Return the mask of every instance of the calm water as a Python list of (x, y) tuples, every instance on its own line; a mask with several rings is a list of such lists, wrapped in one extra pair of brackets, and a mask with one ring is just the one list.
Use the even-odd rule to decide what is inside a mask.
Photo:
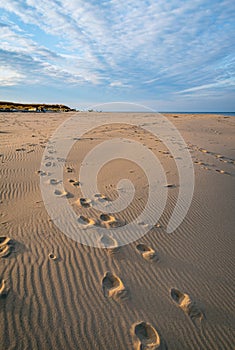
[(176, 113), (181, 114), (213, 114), (218, 115), (231, 116), (235, 116), (235, 112), (159, 112), (161, 113), (165, 113), (178, 114)]

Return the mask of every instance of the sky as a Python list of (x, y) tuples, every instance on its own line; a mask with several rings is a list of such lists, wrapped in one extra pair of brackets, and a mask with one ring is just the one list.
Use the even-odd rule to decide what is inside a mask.
[(127, 102), (140, 104), (158, 111), (235, 111), (235, 0), (84, 0), (5, 0), (0, 2), (0, 101), (62, 103), (78, 109), (84, 109), (100, 104), (114, 102)]

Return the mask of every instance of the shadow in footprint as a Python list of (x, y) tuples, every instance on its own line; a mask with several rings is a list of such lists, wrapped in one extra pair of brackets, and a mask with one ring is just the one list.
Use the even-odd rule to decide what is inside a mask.
[(178, 290), (174, 288), (172, 288), (170, 292), (171, 297), (176, 305), (182, 309), (191, 319), (196, 326), (199, 321), (199, 325), (205, 316), (204, 315), (204, 314), (197, 305), (190, 297), (188, 294), (181, 292)]
[(112, 298), (116, 300), (123, 300), (127, 298), (128, 297), (128, 293), (123, 283), (119, 277), (114, 274), (110, 272), (106, 272), (106, 273), (102, 281), (102, 287), (105, 298), (106, 297)]
[(14, 243), (12, 239), (10, 237), (6, 236), (0, 236), (0, 258), (5, 258), (9, 256), (14, 249)]
[(124, 225), (124, 223), (117, 219), (113, 216), (105, 213), (100, 215), (100, 225), (106, 228), (115, 228), (120, 227)]
[(147, 350), (164, 349), (167, 347), (163, 347), (161, 343), (160, 337), (157, 331), (151, 324), (145, 322), (141, 322), (136, 324), (132, 326), (132, 332), (134, 340), (135, 349), (138, 350)]
[(151, 248), (144, 244), (138, 244), (136, 247), (137, 251), (141, 254), (144, 259), (150, 261), (158, 261), (159, 259), (155, 250)]
[(90, 199), (86, 198), (80, 198), (80, 202), (81, 206), (85, 207), (83, 208), (88, 208), (92, 206), (92, 203)]
[(80, 186), (80, 182), (76, 180), (70, 179), (69, 182), (70, 183), (75, 187), (76, 187)]
[(77, 221), (81, 224), (85, 226), (94, 226), (96, 225), (96, 221), (94, 219), (85, 217), (86, 216), (81, 215), (78, 219)]
[(9, 289), (6, 284), (6, 282), (3, 278), (0, 283), (0, 298), (2, 299), (6, 298), (9, 291)]
[(70, 193), (66, 191), (62, 190), (62, 191), (58, 189), (57, 188), (54, 192), (55, 195), (62, 198), (64, 197), (68, 198), (72, 198), (74, 197), (73, 194)]
[(94, 196), (95, 200), (100, 201), (102, 203), (109, 202), (109, 199), (104, 195), (97, 193), (99, 194), (95, 194)]

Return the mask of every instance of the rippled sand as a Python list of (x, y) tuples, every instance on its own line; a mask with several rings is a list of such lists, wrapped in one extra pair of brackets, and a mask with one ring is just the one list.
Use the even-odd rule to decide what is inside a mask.
[[(183, 136), (191, 155), (195, 171), (195, 185), (193, 201), (187, 215), (181, 225), (172, 233), (167, 233), (166, 228), (179, 194), (179, 181), (178, 170), (171, 153), (157, 137), (136, 127), (124, 125), (103, 126), (77, 140), (67, 159), (64, 167), (63, 190), (59, 186), (59, 179), (48, 177), (53, 165), (53, 152), (48, 160), (48, 171), (41, 170), (41, 159), (49, 138), (55, 130), (70, 114), (0, 113), (1, 159), (0, 305), (1, 315), (1, 344), (3, 349), (111, 349), (116, 350), (139, 349), (232, 349), (235, 343), (234, 272), (234, 207), (235, 153), (234, 144), (235, 118), (215, 115), (168, 115), (169, 120), (176, 126)], [(115, 227), (121, 227), (135, 219), (144, 209), (148, 194), (148, 181), (143, 169), (128, 160), (120, 159), (111, 162), (102, 168), (98, 176), (98, 192), (87, 198), (83, 196), (79, 179), (79, 169), (86, 154), (101, 142), (115, 137), (135, 140), (147, 146), (160, 161), (166, 173), (168, 197), (164, 213), (154, 227), (148, 229), (148, 222), (138, 222), (149, 231), (142, 239), (120, 247), (112, 232)], [(91, 229), (106, 228), (106, 233), (98, 238), (98, 245), (110, 249), (89, 247), (72, 240), (57, 228), (45, 209), (40, 190), (41, 178), (58, 199), (69, 203), (78, 217), (79, 222), (84, 228), (84, 235)], [(128, 178), (135, 185), (135, 196), (129, 207), (119, 213), (106, 213), (95, 209), (96, 202), (106, 206), (117, 197), (116, 185), (122, 178)], [(87, 118), (99, 117), (100, 113), (87, 113)], [(64, 216), (64, 225), (69, 224)]]

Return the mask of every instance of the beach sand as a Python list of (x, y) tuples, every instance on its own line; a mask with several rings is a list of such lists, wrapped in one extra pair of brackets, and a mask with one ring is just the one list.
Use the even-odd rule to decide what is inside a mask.
[[(57, 228), (45, 209), (40, 189), (40, 179), (45, 175), (40, 170), (42, 156), (49, 138), (59, 125), (71, 115), (70, 113), (0, 113), (1, 159), (0, 305), (1, 315), (0, 321), (1, 337), (1, 349), (95, 349), (99, 350), (156, 349), (222, 349), (235, 349), (234, 256), (234, 214), (235, 148), (234, 144), (235, 118), (216, 115), (167, 114), (168, 119), (178, 128), (188, 147), (194, 164), (195, 176), (194, 196), (188, 213), (179, 227), (172, 233), (167, 233), (166, 228), (179, 192), (179, 178), (176, 164), (170, 153), (158, 138), (137, 128), (121, 125), (101, 127), (78, 140), (68, 156), (64, 170), (64, 193), (54, 192), (68, 201), (84, 226), (84, 236), (87, 226), (101, 225), (111, 231), (113, 226), (131, 221), (140, 214), (147, 200), (148, 184), (145, 173), (135, 164), (127, 160), (115, 160), (101, 169), (98, 179), (100, 195), (94, 192), (94, 198), (82, 198), (79, 181), (79, 168), (85, 155), (100, 142), (117, 137), (130, 138), (146, 145), (160, 160), (167, 177), (167, 183), (174, 185), (168, 188), (167, 205), (157, 224), (142, 238), (125, 246), (119, 247), (109, 236), (101, 238), (101, 243), (111, 242), (112, 249), (90, 247), (72, 240)], [(97, 213), (91, 203), (96, 200), (104, 201), (117, 198), (116, 185), (124, 177), (130, 179), (135, 187), (135, 197), (129, 207), (121, 213), (109, 216)], [(99, 117), (100, 113), (87, 113), (87, 118)], [(48, 189), (55, 185), (57, 179), (48, 182)]]

